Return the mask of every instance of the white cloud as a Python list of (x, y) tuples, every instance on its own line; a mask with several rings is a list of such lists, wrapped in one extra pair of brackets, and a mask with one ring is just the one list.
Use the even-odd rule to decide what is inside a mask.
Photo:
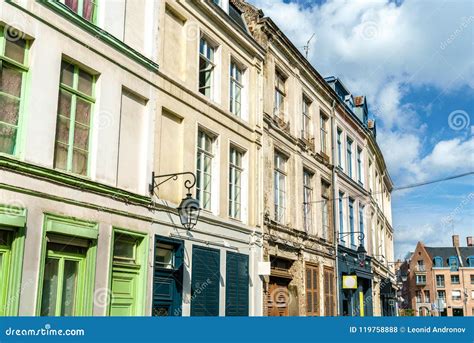
[(472, 171), (474, 164), (474, 137), (463, 141), (459, 138), (454, 139), (441, 141), (436, 144), (430, 154), (422, 159), (421, 163), (425, 169), (435, 174), (458, 171)]

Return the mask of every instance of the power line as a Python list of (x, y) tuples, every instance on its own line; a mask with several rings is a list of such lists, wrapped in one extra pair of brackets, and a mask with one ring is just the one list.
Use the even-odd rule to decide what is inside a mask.
[[(431, 184), (447, 181), (463, 177), (474, 174), (474, 171), (464, 173), (439, 179), (436, 179), (419, 183), (402, 186), (393, 188), (392, 192), (409, 189), (415, 188)], [(366, 198), (372, 195), (376, 195), (384, 193), (384, 191), (377, 192), (372, 192), (368, 195), (351, 196), (349, 195), (342, 197), (338, 197), (330, 199), (331, 198), (316, 201), (304, 202), (303, 205), (314, 203), (322, 203), (328, 201), (343, 199), (352, 198), (350, 199), (362, 198)]]

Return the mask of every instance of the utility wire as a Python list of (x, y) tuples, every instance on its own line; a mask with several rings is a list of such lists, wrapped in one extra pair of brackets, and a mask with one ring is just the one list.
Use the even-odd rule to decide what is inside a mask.
[[(474, 171), (470, 171), (465, 173), (447, 177), (423, 182), (404, 186), (396, 187), (393, 188), (392, 192), (409, 189), (415, 188), (431, 184), (447, 181), (463, 177), (474, 174)], [(330, 198), (322, 200), (305, 202), (304, 201), (303, 205), (314, 203), (323, 203), (328, 201), (351, 198), (351, 199), (362, 198), (366, 198), (372, 195), (376, 195), (384, 193), (384, 191), (380, 191), (378, 192), (372, 192), (368, 195), (358, 196), (352, 196), (348, 195), (343, 197), (339, 197), (331, 199)]]

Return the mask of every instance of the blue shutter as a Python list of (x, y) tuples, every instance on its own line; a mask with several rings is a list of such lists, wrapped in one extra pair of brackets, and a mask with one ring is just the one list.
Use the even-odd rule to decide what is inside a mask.
[(192, 261), (192, 274), (191, 297), (191, 316), (219, 316), (219, 298), (220, 276), (220, 250), (197, 246), (193, 246)]
[(249, 260), (248, 255), (230, 252), (227, 252), (226, 261), (226, 316), (248, 316), (249, 310)]

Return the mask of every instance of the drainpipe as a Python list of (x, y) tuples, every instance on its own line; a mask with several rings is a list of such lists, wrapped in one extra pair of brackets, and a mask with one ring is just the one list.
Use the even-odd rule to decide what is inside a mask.
[(335, 112), (336, 100), (333, 100), (331, 111), (331, 121), (332, 143), (332, 150), (331, 148), (333, 166), (332, 167), (332, 186), (333, 194), (332, 198), (333, 206), (332, 206), (334, 229), (333, 231), (334, 235), (335, 266), (336, 288), (336, 315), (340, 317), (340, 306), (339, 302), (340, 294), (340, 283), (338, 263), (338, 230), (336, 224), (337, 215), (336, 214), (336, 198), (337, 198), (335, 185), (336, 185), (336, 162), (336, 134), (337, 136), (335, 125)]

